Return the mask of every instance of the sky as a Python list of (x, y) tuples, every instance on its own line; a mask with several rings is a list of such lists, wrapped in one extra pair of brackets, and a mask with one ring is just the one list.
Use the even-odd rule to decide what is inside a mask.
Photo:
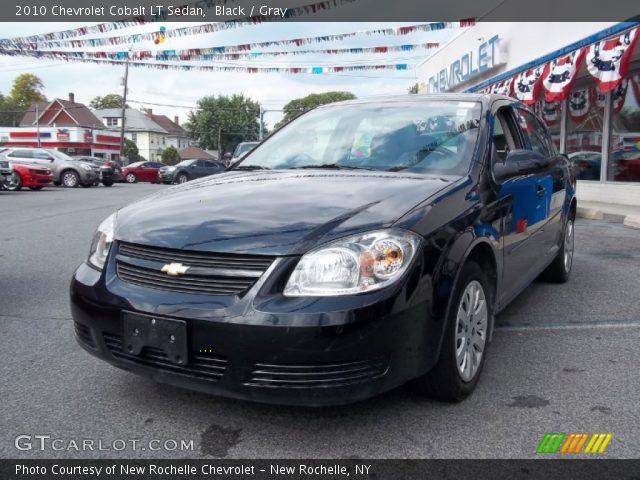
[[(405, 94), (417, 80), (413, 67), (436, 50), (421, 50), (406, 53), (392, 52), (385, 54), (305, 55), (273, 57), (257, 60), (239, 60), (237, 65), (260, 66), (318, 66), (356, 64), (408, 63), (409, 70), (384, 72), (376, 71), (350, 72), (335, 74), (279, 74), (273, 73), (255, 74), (228, 72), (171, 71), (142, 68), (129, 68), (128, 103), (135, 108), (152, 108), (154, 112), (185, 121), (199, 98), (210, 95), (226, 95), (241, 93), (261, 103), (266, 112), (265, 118), (267, 125), (272, 126), (282, 117), (281, 108), (289, 101), (309, 94), (337, 90), (350, 91), (360, 98), (388, 94)], [(45, 86), (44, 94), (49, 98), (67, 98), (69, 92), (73, 92), (77, 102), (88, 104), (93, 97), (113, 93), (122, 93), (121, 81), (125, 71), (122, 66), (58, 62), (27, 57), (0, 56), (0, 93), (8, 95), (14, 78), (21, 73), (33, 73), (41, 78)], [(168, 38), (159, 46), (151, 42), (136, 44), (136, 48), (147, 50), (160, 50), (209, 47), (352, 32), (412, 24), (384, 22), (369, 23), (329, 22), (274, 22), (221, 31), (210, 34), (172, 39)], [(459, 30), (441, 30), (433, 32), (423, 32), (402, 36), (390, 36), (360, 35), (336, 42), (325, 42), (303, 46), (298, 49), (316, 49), (366, 47), (433, 42), (444, 43), (457, 34)], [(4, 38), (44, 33), (80, 27), (81, 23), (0, 23), (0, 36)], [(157, 30), (156, 24), (116, 31), (118, 35)], [(263, 50), (295, 50), (297, 47), (281, 46)], [(96, 50), (122, 50), (122, 47), (101, 47)], [(167, 29), (190, 24), (169, 23)]]

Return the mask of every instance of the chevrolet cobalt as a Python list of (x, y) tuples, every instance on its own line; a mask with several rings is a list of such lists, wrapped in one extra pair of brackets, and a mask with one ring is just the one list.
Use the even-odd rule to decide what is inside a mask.
[(116, 366), (170, 384), (236, 398), (283, 404), (321, 405), (346, 403), (364, 399), (410, 381), (423, 393), (442, 400), (461, 401), (474, 390), (486, 360), (496, 314), (541, 274), (552, 282), (567, 282), (571, 272), (574, 245), (575, 179), (567, 157), (559, 153), (544, 124), (523, 105), (505, 96), (468, 94), (406, 96), (331, 104), (304, 114), (272, 135), (227, 172), (166, 189), (117, 211), (98, 226), (87, 260), (76, 270), (71, 283), (71, 305), (77, 342), (88, 352)]

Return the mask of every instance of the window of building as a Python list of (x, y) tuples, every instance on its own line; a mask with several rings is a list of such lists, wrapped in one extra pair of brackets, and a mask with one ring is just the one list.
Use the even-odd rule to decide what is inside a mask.
[(107, 117), (106, 120), (106, 125), (109, 126), (118, 126), (119, 122), (117, 121), (120, 120), (116, 117)]
[(603, 133), (604, 123), (604, 96), (599, 94), (599, 90), (593, 77), (587, 74), (576, 82), (569, 96), (567, 103), (568, 108), (566, 144), (565, 151), (576, 167), (576, 172), (578, 180), (599, 180), (602, 160)]
[(131, 140), (135, 143), (137, 143), (137, 133), (133, 132), (132, 134), (131, 132)]
[(608, 181), (632, 182), (640, 182), (640, 65), (630, 67), (628, 76), (623, 81), (612, 93), (611, 103), (612, 109), (609, 154), (606, 176)]
[(546, 102), (543, 98), (535, 105), (534, 109), (540, 119), (542, 119), (549, 132), (549, 133), (557, 151), (561, 151), (561, 123), (563, 111), (565, 106), (564, 102)]

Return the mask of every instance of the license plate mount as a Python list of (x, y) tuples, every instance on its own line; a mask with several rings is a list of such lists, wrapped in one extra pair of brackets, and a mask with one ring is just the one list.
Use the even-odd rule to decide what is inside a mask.
[(123, 312), (123, 348), (126, 353), (134, 355), (140, 355), (145, 347), (162, 350), (166, 355), (169, 361), (178, 365), (188, 364), (188, 351), (187, 328), (185, 320), (180, 320), (128, 312)]

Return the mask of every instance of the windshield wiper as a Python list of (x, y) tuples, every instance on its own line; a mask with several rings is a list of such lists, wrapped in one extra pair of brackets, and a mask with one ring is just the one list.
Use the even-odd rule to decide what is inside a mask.
[(343, 165), (333, 163), (335, 164), (308, 165), (289, 167), (291, 169), (327, 169), (348, 170), (366, 170), (370, 171), (374, 169), (368, 167), (349, 165)]
[(270, 168), (257, 165), (240, 165), (238, 166), (230, 169), (233, 170), (270, 170)]

